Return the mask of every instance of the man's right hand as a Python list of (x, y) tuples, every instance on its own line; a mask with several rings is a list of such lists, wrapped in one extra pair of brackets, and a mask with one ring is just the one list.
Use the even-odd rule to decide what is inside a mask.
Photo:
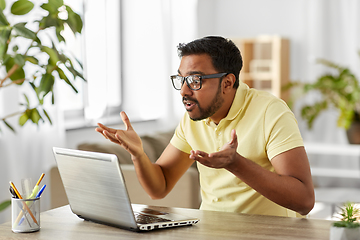
[(121, 111), (120, 115), (124, 124), (125, 124), (126, 130), (118, 130), (111, 128), (107, 127), (100, 123), (98, 123), (98, 127), (95, 130), (100, 133), (106, 138), (115, 143), (120, 145), (132, 155), (132, 158), (140, 158), (141, 155), (144, 154), (142, 142), (140, 138), (137, 133), (133, 129), (128, 117), (125, 112)]

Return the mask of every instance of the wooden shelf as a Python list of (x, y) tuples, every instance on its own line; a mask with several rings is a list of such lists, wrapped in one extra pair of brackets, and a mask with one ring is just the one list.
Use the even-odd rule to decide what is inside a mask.
[[(271, 93), (280, 98), (286, 101), (288, 98), (288, 92), (282, 91), (282, 86), (286, 85), (289, 81), (289, 40), (278, 36), (260, 36), (255, 38), (232, 38), (232, 40), (240, 49), (243, 59), (243, 68), (240, 74), (240, 80), (247, 84), (250, 87), (262, 90), (270, 90)], [(268, 84), (263, 85), (263, 82), (267, 82)]]

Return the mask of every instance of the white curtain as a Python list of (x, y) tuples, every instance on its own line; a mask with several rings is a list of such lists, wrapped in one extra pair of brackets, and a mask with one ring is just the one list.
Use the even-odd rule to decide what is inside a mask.
[[(27, 122), (23, 127), (19, 127), (18, 123), (18, 115), (7, 120), (15, 128), (16, 133), (12, 132), (1, 123), (0, 144), (0, 202), (11, 198), (9, 190), (9, 181), (13, 182), (20, 192), (22, 190), (21, 179), (26, 178), (31, 178), (34, 186), (42, 173), (46, 174), (40, 185), (47, 184), (48, 189), (45, 190), (41, 200), (41, 211), (49, 209), (50, 203), (50, 198), (49, 191), (50, 187), (48, 174), (50, 169), (55, 163), (52, 153), (52, 146), (65, 146), (65, 131), (62, 120), (61, 114), (56, 106), (48, 106), (46, 108), (52, 119), (53, 125), (46, 123), (41, 123), (39, 127), (34, 124)], [(19, 109), (18, 103), (23, 97), (19, 87), (12, 87), (8, 88), (0, 89), (0, 118)], [(8, 209), (0, 213), (0, 223), (11, 220), (11, 212), (9, 207)], [(1, 74), (0, 78), (4, 77)]]
[(179, 92), (173, 89), (169, 76), (177, 73), (180, 61), (177, 51), (177, 47), (179, 43), (186, 43), (198, 38), (198, 0), (176, 0), (170, 1), (166, 0), (162, 0), (162, 19), (163, 23), (164, 49), (164, 59), (166, 59), (166, 80), (167, 88), (165, 98), (168, 99), (166, 109), (166, 114), (164, 118), (164, 122), (173, 122), (177, 124), (184, 113), (184, 109)]
[(181, 101), (179, 92), (173, 89), (169, 76), (177, 73), (179, 62), (176, 46), (180, 43), (194, 40), (197, 36), (197, 0), (123, 0), (122, 3), (122, 37), (122, 66), (123, 70), (122, 74), (123, 84), (123, 108), (132, 120), (159, 120), (162, 130), (175, 127), (184, 111)]
[[(177, 72), (179, 61), (176, 47), (178, 43), (191, 41), (197, 37), (197, 0), (156, 0), (152, 1), (144, 0), (122, 0), (122, 28), (123, 86), (123, 106), (125, 110), (136, 113), (148, 113), (160, 119), (164, 127), (178, 123), (178, 118), (173, 115), (181, 116), (184, 112), (178, 92), (172, 89), (169, 76)], [(0, 201), (10, 199), (9, 186), (9, 181), (13, 181), (16, 187), (21, 190), (21, 178), (32, 178), (34, 185), (43, 171), (45, 175), (55, 163), (52, 152), (52, 146), (65, 147), (69, 145), (65, 142), (66, 136), (62, 113), (57, 105), (56, 105), (46, 108), (53, 120), (53, 126), (48, 123), (42, 124), (38, 127), (30, 123), (21, 128), (17, 126), (17, 117), (11, 118), (9, 122), (16, 127), (17, 133), (15, 134), (2, 126), (2, 133), (0, 133)], [(0, 89), (0, 118), (19, 108), (18, 103), (22, 96), (21, 92), (16, 86), (9, 89)], [(42, 195), (41, 210), (47, 210), (50, 205), (50, 186)], [(6, 211), (0, 212), (0, 223), (10, 220), (10, 207)], [(41, 184), (49, 184), (47, 174)], [(147, 26), (145, 22), (154, 22), (154, 26)]]
[[(307, 3), (307, 35), (304, 39), (307, 59), (304, 59), (302, 66), (307, 66), (307, 68), (303, 69), (304, 73), (302, 77), (308, 81), (314, 81), (320, 75), (329, 70), (321, 65), (314, 62), (317, 58), (323, 58), (343, 66), (348, 67), (360, 78), (360, 58), (358, 54), (360, 50), (360, 2), (356, 0), (309, 0)], [(308, 130), (304, 122), (298, 117), (302, 131), (303, 137), (308, 141), (339, 143), (347, 143), (346, 132), (336, 125), (338, 114), (337, 110), (333, 109), (321, 114), (315, 122), (312, 130)], [(310, 102), (320, 97), (315, 94), (304, 100)]]
[[(44, 107), (51, 117), (53, 124), (39, 122), (39, 127), (29, 121), (21, 128), (18, 124), (19, 115), (12, 117), (6, 120), (15, 128), (16, 133), (14, 133), (1, 122), (0, 143), (0, 202), (11, 198), (9, 190), (9, 181), (13, 182), (18, 190), (22, 192), (21, 180), (30, 177), (34, 186), (43, 172), (46, 174), (40, 185), (47, 184), (47, 188), (44, 192), (41, 199), (41, 211), (49, 209), (50, 205), (49, 182), (50, 178), (48, 174), (51, 167), (56, 164), (52, 153), (52, 147), (57, 146), (61, 147), (65, 146), (65, 129), (62, 114), (58, 106), (51, 105), (51, 100), (48, 95), (44, 102)], [(30, 101), (32, 107), (37, 102), (35, 94), (29, 84), (25, 83), (21, 86), (13, 85), (9, 87), (0, 88), (0, 118), (25, 109), (18, 104), (25, 101), (22, 93), (26, 93)], [(11, 220), (11, 212), (9, 207), (4, 211), (0, 212), (0, 223)], [(3, 66), (0, 65), (0, 79), (4, 78), (6, 74)], [(30, 65), (26, 65), (25, 71), (34, 72)], [(7, 2), (7, 7), (5, 10), (8, 12), (13, 0)], [(55, 102), (57, 101), (56, 84), (55, 85)], [(20, 16), (26, 21), (29, 16)], [(36, 2), (39, 6), (42, 2)]]

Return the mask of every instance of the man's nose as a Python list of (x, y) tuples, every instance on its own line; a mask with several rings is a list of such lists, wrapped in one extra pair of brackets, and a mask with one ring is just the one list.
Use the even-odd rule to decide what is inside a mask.
[(192, 95), (193, 92), (189, 87), (185, 81), (181, 88), (180, 92), (181, 96), (184, 96), (182, 97)]

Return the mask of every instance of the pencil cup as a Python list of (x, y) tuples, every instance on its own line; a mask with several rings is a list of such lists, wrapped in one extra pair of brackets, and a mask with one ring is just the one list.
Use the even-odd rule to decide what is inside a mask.
[(27, 232), (32, 232), (40, 230), (40, 198), (28, 199), (22, 199), (12, 198), (12, 231), (16, 233)]

